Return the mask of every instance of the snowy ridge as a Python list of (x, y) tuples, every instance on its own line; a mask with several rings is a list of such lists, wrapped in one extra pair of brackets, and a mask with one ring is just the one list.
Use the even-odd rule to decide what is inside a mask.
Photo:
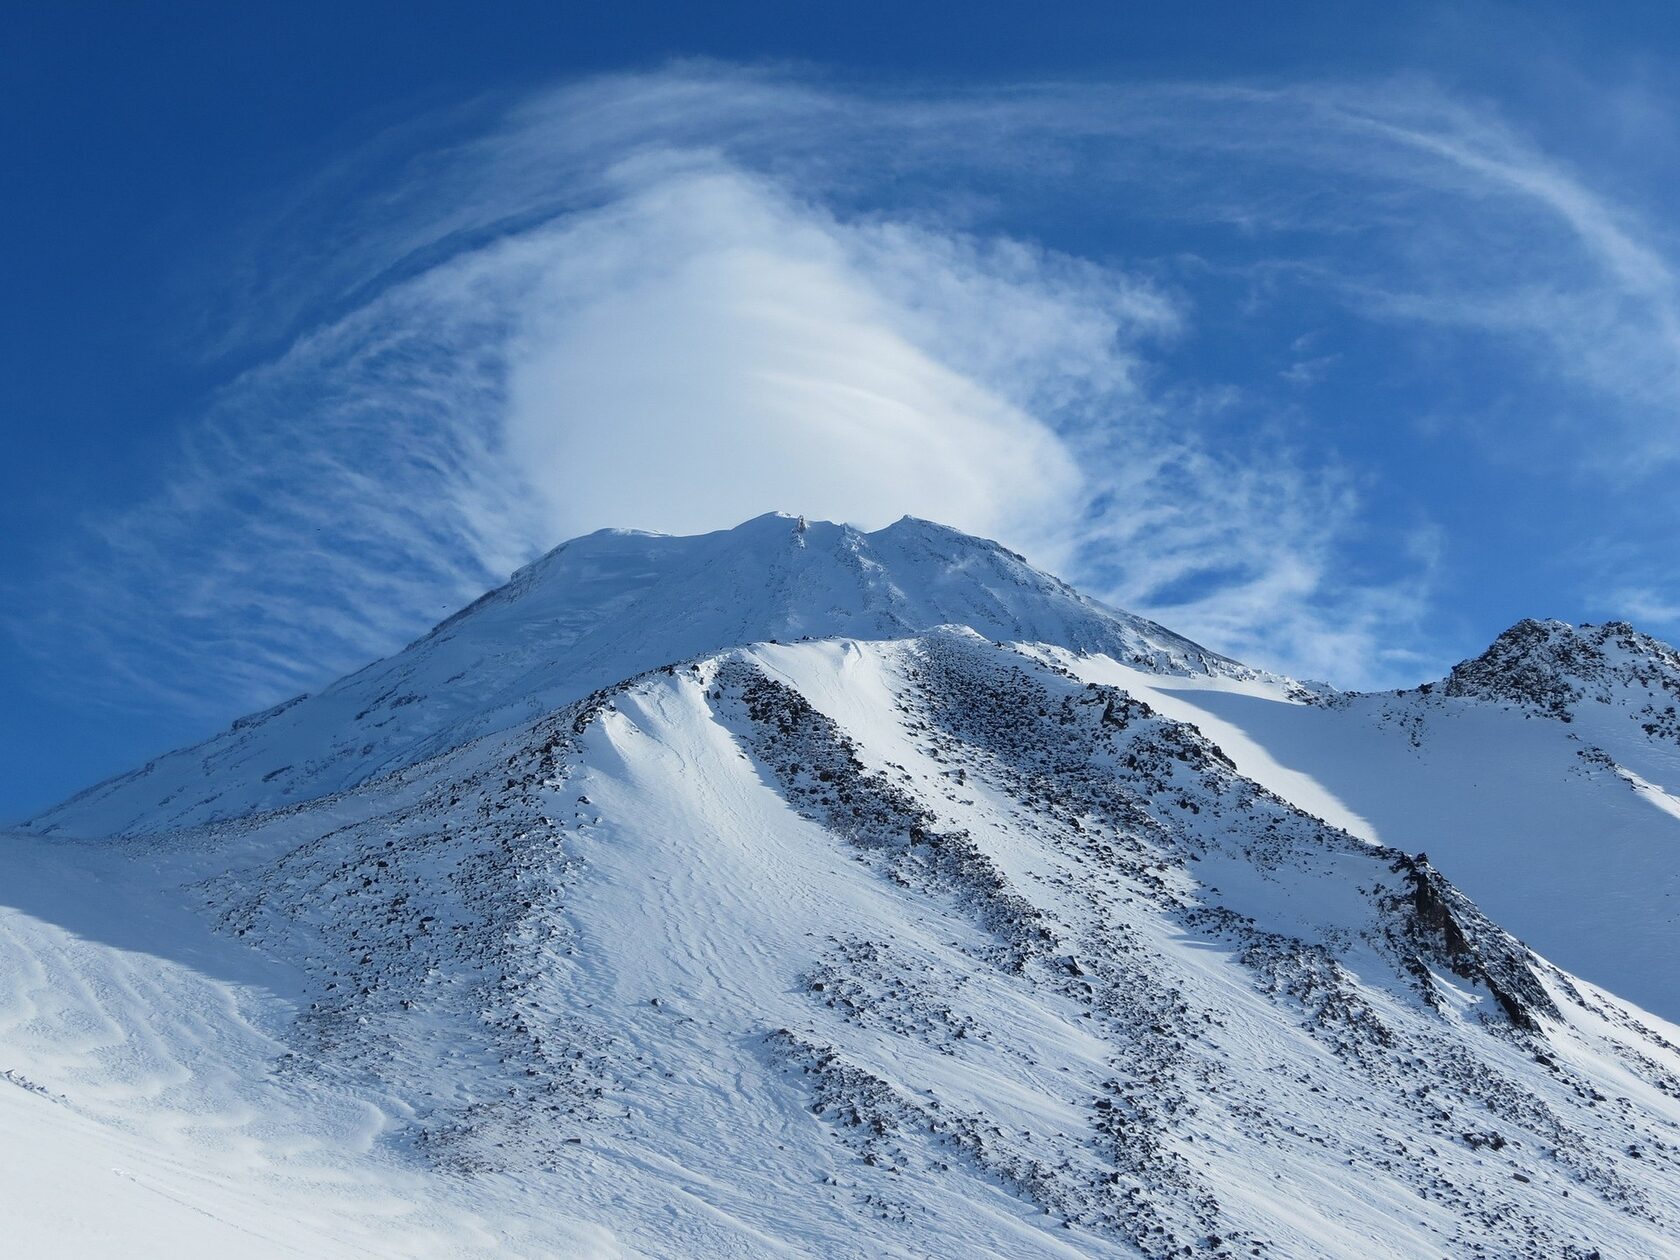
[(1618, 624), (1577, 628), (1527, 621), (1501, 636), (1488, 653), (1455, 669), (1449, 679), (1407, 691), (1374, 694), (1296, 693), (1262, 682), (1152, 675), (1100, 657), (1041, 647), (1040, 655), (1088, 681), (1116, 685), (1214, 738), (1246, 775), (1311, 813), (1368, 840), (1428, 854), (1483, 911), (1561, 965), (1669, 1019), (1680, 1018), (1680, 970), (1672, 965), (1680, 918), (1680, 742), (1665, 724), (1668, 706), (1680, 696), (1675, 650)]
[(239, 720), (226, 733), (97, 786), (44, 813), (33, 825), (85, 835), (134, 834), (192, 825), (332, 793), (526, 720), (659, 664), (746, 643), (838, 635), (891, 639), (945, 624), (964, 624), (996, 640), (1054, 643), (1165, 673), (1260, 675), (1141, 618), (1104, 607), (994, 543), (909, 517), (874, 533), (772, 513), (727, 531), (689, 538), (610, 529), (565, 543), (391, 658), (373, 664), (325, 689)]
[(1575, 627), (1563, 622), (1524, 620), (1499, 636), (1484, 655), (1456, 666), (1441, 687), (1446, 695), (1478, 698), (1512, 706), (1575, 726), (1582, 759), (1614, 766), (1636, 787), (1668, 796), (1672, 806), (1680, 807), (1680, 652), (1622, 622)]

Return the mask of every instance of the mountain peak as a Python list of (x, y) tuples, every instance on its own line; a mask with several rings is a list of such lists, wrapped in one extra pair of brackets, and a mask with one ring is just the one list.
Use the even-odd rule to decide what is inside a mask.
[(1453, 667), (1443, 688), (1447, 695), (1490, 699), (1527, 706), (1567, 720), (1570, 705), (1581, 698), (1580, 681), (1601, 671), (1602, 656), (1576, 627), (1560, 620), (1524, 618), (1497, 636), (1483, 653)]
[(99, 785), (36, 821), (90, 834), (191, 825), (301, 801), (348, 788), (513, 725), (651, 668), (757, 642), (839, 637), (876, 640), (905, 638), (941, 625), (963, 625), (992, 641), (1046, 644), (1078, 653), (1097, 653), (1156, 674), (1254, 676), (1254, 672), (1146, 620), (1093, 601), (997, 543), (909, 515), (877, 531), (772, 511), (725, 530), (686, 537), (624, 529), (598, 531), (560, 545), (405, 648), (298, 702), (245, 719), (204, 745), (164, 756), (136, 773)]
[(1453, 667), (1443, 689), (1447, 695), (1479, 698), (1514, 704), (1566, 721), (1573, 721), (1583, 700), (1612, 704), (1629, 689), (1680, 695), (1680, 654), (1667, 644), (1638, 631), (1625, 621), (1575, 625), (1561, 620), (1524, 618), (1499, 635), (1484, 653)]

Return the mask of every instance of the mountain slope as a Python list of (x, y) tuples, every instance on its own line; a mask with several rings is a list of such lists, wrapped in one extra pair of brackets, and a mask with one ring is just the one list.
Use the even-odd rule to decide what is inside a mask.
[[(118, 1257), (426, 1257), (502, 1254), (507, 1225), (490, 1223), (473, 1200), (415, 1166), (391, 1141), (405, 1120), (387, 1097), (314, 1080), (299, 1085), (281, 1071), (309, 982), (290, 968), (214, 931), (185, 886), (230, 857), (223, 851), (81, 844), (0, 832), (0, 1133), (0, 1204), (8, 1255), (84, 1259)], [(543, 1229), (547, 1254), (591, 1255), (600, 1236), (556, 1218)]]
[(1249, 669), (1082, 597), (997, 546), (910, 519), (873, 534), (775, 516), (697, 539), (609, 532), (565, 545), (392, 659), (66, 803), (0, 844), (0, 1117), (40, 1139), (41, 1167), (0, 1163), (0, 1208), (26, 1239), (81, 1238), (59, 1254), (130, 1252), (263, 1255), (766, 1256), (1680, 1256), (1680, 1030), (1599, 987), (1624, 988), (1662, 1015), (1680, 1010), (1670, 971), (1677, 745), (1661, 706), (1680, 689), (1673, 651), (1626, 628), (1523, 623), (1442, 684), (1384, 696), (1341, 695)]
[(1680, 1017), (1680, 971), (1672, 963), (1680, 919), (1680, 735), (1667, 715), (1680, 696), (1675, 650), (1619, 624), (1577, 628), (1558, 623), (1523, 622), (1441, 682), (1399, 693), (1301, 696), (1218, 678), (1171, 678), (1124, 667), (1103, 658), (1046, 649), (1048, 657), (1087, 680), (1121, 686), (1216, 739), (1248, 774), (1313, 813), (1368, 839), (1428, 853), (1487, 913), (1559, 964), (1670, 1019)]
[(683, 538), (612, 529), (567, 542), (406, 649), (325, 689), (239, 720), (227, 732), (89, 790), (42, 815), (34, 825), (84, 835), (128, 834), (197, 824), (334, 792), (520, 722), (654, 666), (739, 644), (811, 636), (901, 637), (944, 624), (963, 624), (998, 640), (1050, 642), (1166, 672), (1254, 674), (1148, 621), (1101, 606), (995, 544), (909, 517), (877, 532), (772, 514), (719, 533)]
[[(269, 1012), (276, 1077), (299, 1098), (364, 1097), (390, 1122), (382, 1147), (438, 1183), (440, 1204), (466, 1201), (512, 1254), (569, 1254), (549, 1231), (611, 1230), (614, 1250), (656, 1256), (1232, 1256), (1665, 1255), (1680, 1223), (1680, 1034), (1546, 964), (1485, 918), (1425, 861), (1330, 828), (1238, 773), (1219, 746), (1128, 695), (967, 631), (892, 641), (827, 640), (739, 649), (661, 670), (335, 797), (126, 847), (221, 931), (300, 980), (293, 1008)], [(74, 1085), (31, 1061), (32, 1080), (74, 1099)]]

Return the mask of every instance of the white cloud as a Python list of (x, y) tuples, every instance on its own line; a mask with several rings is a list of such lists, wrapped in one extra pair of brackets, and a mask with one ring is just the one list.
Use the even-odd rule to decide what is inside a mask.
[(167, 494), (103, 524), (100, 552), (67, 571), (57, 604), (107, 613), (75, 627), (111, 665), (147, 663), (110, 680), (129, 690), (197, 691), (211, 702), (254, 704), (313, 683), (399, 642), (555, 541), (608, 524), (686, 532), (720, 528), (775, 507), (879, 526), (908, 511), (1004, 538), (1052, 558), (1066, 553), (1067, 526), (1089, 491), (1069, 444), (1027, 405), (1080, 388), (1118, 396), (1130, 389), (1130, 338), (1172, 326), (1170, 306), (1124, 277), (1003, 242), (983, 243), (877, 219), (846, 223), (759, 177), (714, 161), (640, 162), (617, 173), (606, 203), (470, 249), (393, 286), (231, 385), (189, 439)]
[(1616, 619), (1629, 620), (1638, 628), (1652, 634), (1673, 636), (1680, 631), (1680, 600), (1670, 592), (1648, 586), (1629, 586), (1614, 590), (1599, 601)]
[(509, 454), (547, 495), (552, 527), (558, 537), (613, 520), (676, 533), (722, 527), (772, 508), (881, 525), (912, 507), (970, 529), (1009, 533), (1080, 494), (1080, 477), (1064, 444), (1046, 424), (931, 351), (916, 327), (924, 320), (888, 291), (891, 273), (911, 266), (957, 289), (991, 280), (1014, 304), (996, 308), (947, 306), (943, 331), (991, 340), (1035, 321), (1044, 307), (1066, 316), (1036, 276), (1005, 280), (983, 274), (972, 257), (940, 259), (899, 239), (884, 244), (872, 230), (846, 227), (737, 172), (710, 170), (660, 175), (607, 208), (543, 233), (520, 266), (538, 268), (529, 306), (510, 347), (504, 434)]
[[(1166, 258), (1133, 265), (1074, 255), (1025, 240), (1017, 226), (1070, 205), (1109, 224), (1122, 253), (1129, 223), (1212, 223), (1246, 244), (1208, 271), (1268, 273), (1366, 318), (1460, 326), (1541, 346), (1554, 374), (1619, 400), (1617, 430), (1648, 454), (1673, 443), (1648, 410), (1669, 404), (1677, 350), (1672, 275), (1635, 220), (1517, 138), (1427, 87), (1040, 86), (935, 96), (812, 89), (769, 74), (681, 68), (574, 85), (530, 100), (468, 138), (341, 166), (261, 229), (260, 263), (227, 289), (229, 337), (246, 346), (291, 339), (269, 363), (232, 381), (186, 437), (177, 472), (162, 495), (101, 519), (30, 624), (38, 649), (65, 668), (95, 659), (115, 690), (190, 697), (222, 713), (313, 684), (397, 644), (561, 537), (610, 524), (683, 531), (724, 526), (773, 507), (876, 525), (907, 511), (991, 535), (1226, 652), (1344, 683), (1384, 683), (1432, 669), (1424, 624), (1433, 567), (1412, 524), (1385, 539), (1397, 562), (1358, 578), (1349, 553), (1371, 522), (1328, 415), (1311, 438), (1269, 424), (1255, 383), (1169, 376), (1163, 350), (1194, 336), (1202, 316)], [(1338, 359), (1315, 349), (1283, 374), (1301, 382)]]

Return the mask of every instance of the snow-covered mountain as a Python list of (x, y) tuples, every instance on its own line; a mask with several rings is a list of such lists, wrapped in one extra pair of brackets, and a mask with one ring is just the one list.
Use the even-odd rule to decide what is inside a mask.
[(0, 849), (0, 1118), (43, 1154), (0, 1163), (0, 1204), (36, 1254), (852, 1256), (1663, 1256), (1680, 1252), (1680, 1028), (1661, 948), (1672, 941), (1678, 742), (1662, 719), (1678, 678), (1674, 652), (1625, 628), (1523, 623), (1444, 683), (1391, 695), (1342, 695), (1253, 671), (1079, 595), (996, 546), (913, 520), (874, 534), (764, 517), (700, 540), (604, 533), (566, 545), (388, 662), (54, 809)]
[(874, 533), (772, 513), (730, 530), (688, 538), (610, 529), (565, 543), (404, 650), (326, 688), (245, 718), (204, 744), (173, 753), (83, 793), (42, 816), (37, 825), (84, 834), (128, 834), (197, 824), (341, 790), (455, 747), (471, 737), (514, 726), (651, 667), (746, 643), (843, 635), (872, 639), (901, 637), (945, 624), (963, 624), (998, 640), (1054, 643), (1165, 673), (1251, 675), (1246, 669), (1141, 618), (1104, 607), (994, 543), (911, 517)]

